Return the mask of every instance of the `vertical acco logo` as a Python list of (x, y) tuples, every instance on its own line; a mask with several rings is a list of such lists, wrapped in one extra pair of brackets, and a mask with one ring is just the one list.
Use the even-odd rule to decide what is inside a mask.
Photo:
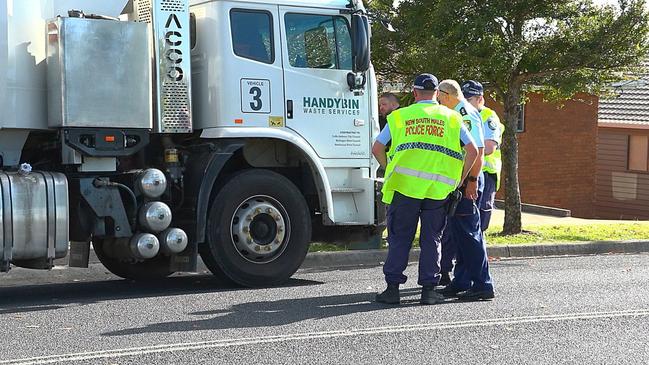
[(183, 59), (183, 53), (179, 48), (183, 42), (183, 37), (181, 32), (182, 28), (180, 21), (175, 14), (171, 14), (167, 20), (165, 26), (165, 31), (166, 31), (164, 39), (167, 50), (165, 53), (165, 58), (168, 64), (167, 78), (173, 81), (178, 82), (184, 80), (184, 72), (181, 66)]
[(342, 115), (360, 115), (360, 100), (340, 98), (329, 98), (307, 97), (303, 97), (304, 114), (319, 114)]

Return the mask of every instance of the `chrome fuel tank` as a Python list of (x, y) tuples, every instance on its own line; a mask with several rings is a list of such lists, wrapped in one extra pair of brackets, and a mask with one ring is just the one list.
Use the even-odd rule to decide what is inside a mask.
[(34, 268), (49, 268), (53, 259), (65, 257), (68, 251), (69, 236), (68, 215), (68, 196), (67, 179), (63, 174), (50, 172), (34, 172), (26, 174), (0, 172), (0, 251), (0, 268), (8, 269), (9, 262), (19, 266)]

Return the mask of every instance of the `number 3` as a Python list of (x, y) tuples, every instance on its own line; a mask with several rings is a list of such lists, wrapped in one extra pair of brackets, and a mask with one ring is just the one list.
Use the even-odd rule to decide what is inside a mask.
[(261, 99), (262, 94), (262, 90), (258, 87), (252, 87), (249, 92), (253, 97), (253, 102), (250, 102), (250, 106), (252, 110), (257, 111), (261, 110), (263, 107), (263, 103)]

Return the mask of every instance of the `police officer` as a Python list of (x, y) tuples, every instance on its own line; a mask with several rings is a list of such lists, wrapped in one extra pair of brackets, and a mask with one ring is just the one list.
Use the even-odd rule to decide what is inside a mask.
[(442, 243), (442, 270), (449, 270), (452, 266), (452, 258), (455, 250), (456, 263), (453, 280), (438, 292), (446, 296), (457, 297), (463, 300), (489, 300), (494, 298), (494, 289), (489, 270), (484, 236), (480, 226), (479, 204), (484, 185), (482, 170), (484, 147), (484, 137), (482, 129), (482, 119), (478, 111), (464, 98), (459, 84), (453, 80), (446, 80), (439, 84), (439, 99), (440, 103), (459, 112), (462, 116), (464, 124), (470, 131), (476, 141), (479, 152), (478, 157), (462, 187), (464, 197), (459, 204), (455, 215), (449, 218)]
[[(383, 130), (387, 124), (387, 116), (400, 107), (400, 103), (398, 97), (394, 94), (389, 92), (385, 92), (380, 96), (379, 101), (379, 125), (381, 130)], [(377, 172), (377, 177), (384, 177), (385, 170), (381, 166)], [(386, 145), (386, 150), (389, 150), (390, 146), (390, 141)]]
[(484, 89), (482, 84), (473, 80), (469, 80), (462, 85), (462, 92), (467, 101), (480, 112), (483, 124), (485, 142), (483, 171), (485, 180), (480, 206), (481, 229), (484, 232), (488, 229), (490, 222), (496, 194), (500, 187), (502, 166), (501, 151), (502, 135), (504, 132), (505, 127), (501, 122), (495, 111), (485, 106)]
[(395, 94), (388, 92), (381, 94), (379, 101), (379, 124), (382, 131), (387, 123), (387, 116), (395, 110), (399, 108), (400, 104), (399, 100)]
[[(478, 152), (469, 133), (462, 125), (462, 118), (458, 113), (438, 104), (436, 100), (438, 84), (437, 78), (430, 74), (423, 74), (414, 79), (413, 92), (416, 103), (408, 107), (394, 111), (388, 117), (388, 123), (375, 142), (372, 151), (381, 166), (386, 167), (386, 177), (383, 189), (383, 200), (388, 206), (388, 255), (383, 269), (388, 288), (376, 297), (377, 303), (400, 304), (399, 284), (405, 284), (407, 277), (403, 274), (408, 262), (409, 252), (420, 220), (421, 220), (420, 241), (419, 283), (422, 287), (420, 303), (425, 304), (437, 304), (445, 298), (433, 290), (439, 280), (439, 248), (442, 231), (446, 223), (446, 205), (448, 195), (456, 189), (474, 163)], [(388, 164), (385, 147), (389, 141), (393, 141), (389, 153), (391, 158)]]

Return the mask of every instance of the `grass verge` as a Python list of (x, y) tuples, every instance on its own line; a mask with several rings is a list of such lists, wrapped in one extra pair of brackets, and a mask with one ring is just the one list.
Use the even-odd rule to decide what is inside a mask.
[[(568, 243), (576, 243), (590, 241), (616, 241), (649, 239), (649, 222), (631, 222), (629, 223), (578, 225), (558, 225), (526, 226), (523, 233), (515, 235), (502, 235), (498, 228), (487, 231), (487, 239), (488, 245), (514, 245), (537, 244)], [(353, 245), (349, 246), (317, 243), (313, 243), (310, 248), (310, 252), (321, 252), (342, 251), (363, 247)], [(415, 236), (414, 246), (418, 248), (419, 232)], [(380, 248), (386, 248), (385, 236)]]
[(636, 222), (632, 223), (621, 223), (612, 225), (608, 224), (576, 225), (559, 225), (533, 226), (525, 227), (524, 233), (506, 236), (499, 232), (487, 231), (487, 244), (494, 245), (535, 244), (544, 243), (598, 241), (612, 241), (635, 240), (649, 239), (649, 222)]

